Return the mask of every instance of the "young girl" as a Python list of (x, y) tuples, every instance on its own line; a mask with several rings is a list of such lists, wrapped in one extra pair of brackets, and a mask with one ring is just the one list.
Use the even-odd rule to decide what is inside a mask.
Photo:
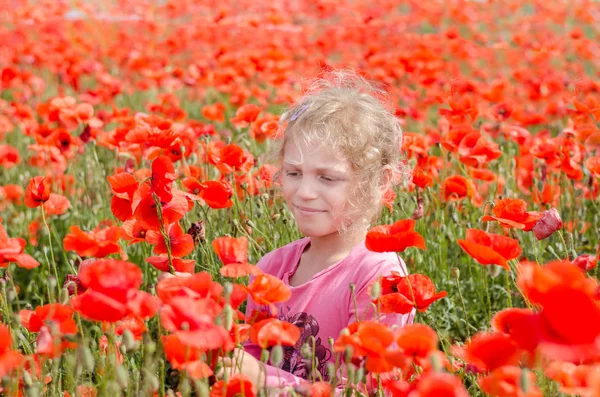
[[(402, 175), (399, 157), (402, 133), (398, 120), (382, 106), (377, 97), (382, 94), (362, 78), (351, 72), (334, 72), (317, 82), (297, 104), (282, 115), (281, 122), (286, 126), (284, 135), (276, 154), (281, 167), (280, 179), (285, 201), (301, 233), (306, 237), (275, 250), (264, 256), (257, 265), (263, 272), (277, 276), (292, 290), (292, 297), (278, 306), (278, 318), (296, 325), (301, 329), (301, 336), (295, 347), (283, 347), (283, 361), (279, 368), (259, 362), (261, 348), (251, 343), (246, 344), (243, 351), (234, 352), (235, 361), (224, 358), (223, 366), (237, 368), (252, 379), (258, 387), (294, 387), (307, 380), (328, 380), (327, 363), (336, 361), (329, 338), (336, 339), (344, 328), (358, 320), (375, 319), (369, 288), (375, 281), (393, 271), (406, 274), (405, 266), (394, 253), (376, 253), (365, 249), (365, 235), (380, 214), (382, 198), (393, 182), (394, 175)], [(378, 320), (391, 326), (401, 327), (413, 321), (413, 313), (406, 315), (384, 315)], [(247, 319), (256, 311), (264, 310), (249, 298), (246, 311)], [(310, 358), (305, 358), (302, 353), (304, 343), (310, 346)]]

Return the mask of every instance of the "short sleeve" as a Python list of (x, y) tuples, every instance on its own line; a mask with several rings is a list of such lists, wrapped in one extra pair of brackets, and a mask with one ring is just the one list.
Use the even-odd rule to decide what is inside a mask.
[(398, 257), (399, 261), (392, 259), (386, 259), (378, 263), (369, 270), (366, 276), (357, 282), (353, 300), (351, 299), (349, 311), (350, 317), (348, 325), (357, 321), (370, 320), (374, 320), (387, 325), (393, 329), (402, 327), (413, 322), (415, 313), (414, 309), (408, 314), (385, 313), (377, 315), (377, 311), (371, 297), (371, 286), (382, 277), (389, 276), (393, 270), (402, 274), (407, 274), (406, 266), (402, 259)]

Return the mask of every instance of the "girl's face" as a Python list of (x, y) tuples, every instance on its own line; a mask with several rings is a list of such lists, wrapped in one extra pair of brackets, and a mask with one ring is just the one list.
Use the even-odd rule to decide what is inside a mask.
[(344, 221), (349, 192), (352, 185), (354, 175), (349, 161), (339, 154), (323, 148), (310, 147), (303, 143), (297, 143), (289, 139), (284, 148), (282, 175), (283, 194), (287, 204), (293, 215), (300, 230), (305, 236), (314, 237), (322, 237), (336, 233)]

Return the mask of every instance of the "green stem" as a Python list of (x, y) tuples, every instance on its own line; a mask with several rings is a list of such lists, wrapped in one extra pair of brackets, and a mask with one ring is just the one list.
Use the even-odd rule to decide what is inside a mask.
[[(52, 234), (48, 223), (46, 217), (46, 216), (43, 204), (41, 207), (42, 216), (45, 227), (48, 234), (48, 241), (50, 253), (51, 261), (48, 261), (49, 268), (49, 272), (53, 273), (54, 277), (55, 277), (56, 283), (58, 289), (57, 294), (57, 298), (60, 294), (60, 286), (54, 254), (53, 249)], [(51, 303), (53, 301), (53, 297), (51, 293), (49, 285), (48, 284), (48, 289), (49, 299)]]
[(171, 250), (170, 243), (170, 238), (165, 229), (162, 216), (162, 206), (159, 197), (154, 193), (151, 194), (156, 205), (156, 209), (159, 222), (160, 226), (160, 231), (162, 236), (164, 240), (167, 251), (169, 267), (170, 274), (175, 274), (175, 269), (173, 265)]

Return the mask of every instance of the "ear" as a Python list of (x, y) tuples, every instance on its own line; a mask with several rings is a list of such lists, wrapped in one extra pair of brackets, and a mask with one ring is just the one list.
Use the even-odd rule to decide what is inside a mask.
[(389, 165), (387, 165), (382, 168), (382, 177), (381, 181), (380, 190), (381, 194), (385, 194), (386, 191), (392, 187), (393, 173), (392, 167)]

